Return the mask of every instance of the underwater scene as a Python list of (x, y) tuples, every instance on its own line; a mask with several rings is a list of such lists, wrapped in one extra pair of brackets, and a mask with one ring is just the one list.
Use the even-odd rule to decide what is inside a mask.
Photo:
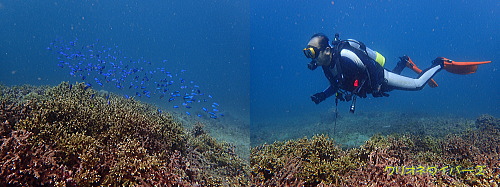
[(245, 186), (249, 184), (249, 159), (250, 155), (249, 122), (249, 63), (249, 3), (226, 1), (94, 1), (8, 1), (0, 1), (0, 46), (1, 117), (0, 186), (166, 186)]
[[(403, 2), (387, 0), (367, 1), (352, 1), (242, 0), (173, 1), (97, 0), (71, 1), (0, 0), (0, 186), (498, 186), (500, 179), (500, 90), (498, 83), (498, 37), (500, 3), (496, 1), (433, 1)], [(414, 78), (433, 78), (416, 89), (388, 89), (363, 91), (373, 82), (358, 79), (348, 85), (358, 89), (354, 91), (344, 88), (330, 97), (324, 96), (332, 82), (328, 72), (318, 65), (328, 50), (314, 46), (312, 35), (322, 32), (328, 39), (330, 48), (356, 39), (360, 50), (386, 71), (383, 85), (394, 84), (387, 75), (403, 62), (402, 71), (393, 76)], [(342, 76), (341, 83), (350, 81), (349, 74), (336, 69)], [(436, 74), (427, 75), (438, 68)]]

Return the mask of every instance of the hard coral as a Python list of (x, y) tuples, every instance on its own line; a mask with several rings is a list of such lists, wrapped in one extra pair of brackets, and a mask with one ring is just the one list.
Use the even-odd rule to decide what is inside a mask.
[(22, 186), (37, 185), (49, 185), (61, 180), (66, 173), (60, 169), (57, 163), (57, 158), (55, 155), (57, 151), (46, 145), (34, 145), (28, 141), (31, 137), (32, 133), (22, 130), (18, 131), (11, 131), (9, 137), (4, 137), (0, 140), (2, 144), (0, 148), (0, 158), (1, 162), (0, 177), (3, 180), (9, 181), (9, 184), (13, 184)]
[(490, 115), (484, 114), (485, 115), (481, 115), (476, 121), (476, 127), (480, 129), (495, 129), (500, 130), (500, 119), (494, 117)]
[[(304, 138), (295, 141), (279, 142), (269, 145), (265, 145), (257, 147), (252, 150), (251, 160), (252, 168), (252, 175), (254, 183), (271, 184), (276, 184), (270, 180), (277, 180), (287, 183), (291, 180), (276, 178), (278, 177), (297, 178), (291, 182), (303, 181), (305, 186), (314, 186), (320, 184), (321, 182), (332, 183), (339, 181), (339, 176), (346, 173), (346, 171), (358, 166), (357, 161), (343, 158), (343, 153), (339, 147), (330, 139), (326, 135), (315, 136), (311, 139)], [(285, 171), (290, 168), (294, 169), (294, 172)], [(289, 167), (287, 163), (293, 164), (293, 167)]]
[(347, 150), (341, 150), (328, 138), (324, 136), (315, 136), (311, 139), (300, 139), (259, 146), (252, 149), (251, 159), (252, 171), (252, 181), (257, 186), (288, 186), (292, 185), (311, 186), (416, 186), (493, 186), (500, 183), (500, 133), (496, 128), (499, 124), (499, 119), (489, 116), (482, 116), (477, 121), (478, 129), (470, 130), (458, 135), (449, 135), (443, 139), (430, 136), (404, 135), (374, 136), (359, 148)]
[[(229, 144), (218, 142), (207, 135), (190, 135), (169, 113), (161, 112), (155, 107), (109, 93), (97, 92), (84, 83), (71, 84), (64, 82), (53, 88), (44, 87), (43, 89), (28, 86), (9, 88), (5, 87), (0, 92), (2, 102), (0, 110), (1, 130), (1, 156), (0, 185), (12, 184), (26, 186), (51, 185), (61, 186), (128, 185), (148, 185), (187, 186), (224, 184), (229, 185), (241, 185), (247, 184), (245, 164), (234, 152)], [(203, 146), (203, 151), (194, 148)], [(204, 132), (201, 128), (198, 132)]]

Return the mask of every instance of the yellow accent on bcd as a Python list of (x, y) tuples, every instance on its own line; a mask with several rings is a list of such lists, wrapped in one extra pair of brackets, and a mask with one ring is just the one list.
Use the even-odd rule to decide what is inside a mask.
[(378, 52), (376, 52), (376, 57), (375, 61), (379, 63), (383, 68), (385, 64), (385, 57)]

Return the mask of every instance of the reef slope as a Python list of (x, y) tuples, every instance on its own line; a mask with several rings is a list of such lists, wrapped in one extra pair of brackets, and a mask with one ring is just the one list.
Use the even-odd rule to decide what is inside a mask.
[(45, 87), (23, 86), (10, 87), (0, 86), (0, 185), (33, 186), (47, 185), (54, 186), (96, 186), (105, 185), (120, 186), (124, 185), (197, 186), (221, 185), (226, 186), (245, 186), (249, 183), (248, 163), (235, 154), (233, 145), (217, 141), (205, 132), (202, 124), (196, 124), (191, 130), (187, 130), (168, 113), (164, 112), (153, 106), (102, 91), (98, 92), (83, 83), (71, 84), (64, 82), (54, 87)]
[(407, 186), (498, 186), (500, 182), (500, 119), (487, 115), (482, 115), (476, 121), (476, 127), (459, 134), (450, 134), (442, 138), (431, 136), (419, 136), (407, 134), (381, 136), (376, 134), (360, 147), (346, 150), (341, 149), (332, 139), (325, 135), (319, 135), (309, 138), (277, 142), (254, 147), (251, 152), (252, 183), (258, 186)]

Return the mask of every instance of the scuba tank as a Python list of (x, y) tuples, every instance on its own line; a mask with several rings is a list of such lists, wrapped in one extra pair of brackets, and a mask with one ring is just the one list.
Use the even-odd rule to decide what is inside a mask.
[(344, 40), (340, 40), (339, 38), (339, 34), (337, 33), (336, 32), (334, 40), (332, 42), (332, 46), (336, 47), (343, 43), (348, 44), (353, 47), (366, 53), (370, 58), (374, 60), (378, 63), (383, 67), (384, 67), (385, 63), (385, 57), (376, 51), (373, 50), (367, 47), (366, 46), (365, 44), (359, 41), (351, 39)]

